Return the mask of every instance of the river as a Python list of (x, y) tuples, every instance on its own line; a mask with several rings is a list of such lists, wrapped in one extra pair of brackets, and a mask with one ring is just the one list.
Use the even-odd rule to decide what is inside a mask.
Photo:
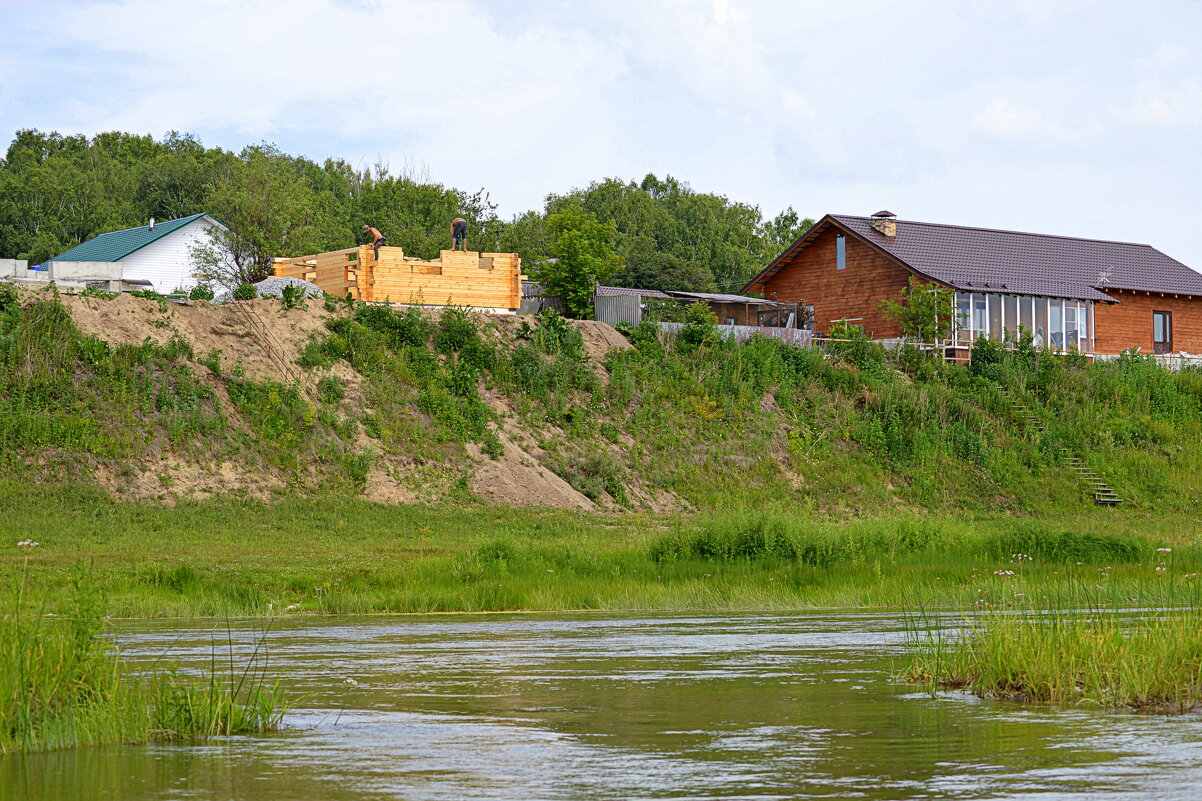
[[(903, 620), (895, 614), (818, 613), (687, 615), (511, 615), (327, 618), (278, 621), (267, 637), (272, 675), (281, 675), (297, 703), (281, 734), (210, 741), (201, 745), (123, 746), (0, 758), (0, 797), (37, 801), (171, 799), (248, 801), (398, 799), (728, 799), (732, 798), (993, 799), (1197, 799), (1202, 788), (1202, 719), (1021, 706), (955, 693), (931, 694), (891, 680), (906, 656)], [(144, 665), (170, 659), (185, 669), (205, 669), (216, 660), (244, 659), (262, 632), (262, 624), (198, 625), (118, 624), (113, 633), (126, 657)]]

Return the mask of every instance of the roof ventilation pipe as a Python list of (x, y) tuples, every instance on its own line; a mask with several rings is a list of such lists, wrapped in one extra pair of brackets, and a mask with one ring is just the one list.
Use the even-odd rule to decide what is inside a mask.
[(885, 236), (892, 237), (896, 237), (896, 215), (889, 211), (882, 210), (870, 215), (874, 218), (870, 224), (873, 228)]
[(149, 219), (149, 225), (148, 227), (150, 231), (154, 230), (155, 223), (155, 219), (151, 216)]

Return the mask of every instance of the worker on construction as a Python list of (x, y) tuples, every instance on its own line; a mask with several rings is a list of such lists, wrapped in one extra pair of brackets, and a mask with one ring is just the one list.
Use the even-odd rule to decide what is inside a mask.
[(372, 226), (368, 225), (364, 225), (362, 230), (372, 238), (372, 245), (374, 249), (374, 258), (378, 260), (380, 247), (385, 244), (386, 238), (379, 230)]
[(461, 217), (456, 217), (451, 224), (452, 248), (453, 252), (458, 244), (461, 248), (466, 253), (466, 241), (467, 221)]

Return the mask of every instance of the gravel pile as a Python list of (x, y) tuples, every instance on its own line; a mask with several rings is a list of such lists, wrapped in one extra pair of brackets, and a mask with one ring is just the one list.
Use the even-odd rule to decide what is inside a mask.
[[(298, 286), (304, 289), (306, 298), (321, 298), (325, 295), (317, 285), (294, 277), (270, 277), (254, 284), (258, 297), (281, 297), (285, 286)], [(214, 299), (213, 303), (225, 303), (233, 300), (232, 291), (226, 291), (217, 295)]]

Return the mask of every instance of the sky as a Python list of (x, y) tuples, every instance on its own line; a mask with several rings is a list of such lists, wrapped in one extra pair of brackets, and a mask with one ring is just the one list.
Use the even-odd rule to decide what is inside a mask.
[(697, 189), (757, 205), (770, 217), (791, 204), (801, 215), (897, 213), (900, 218), (1149, 243), (1198, 270), (1202, 263), (1202, 2), (1082, 0), (859, 0), (854, 3), (766, 0), (314, 0), (0, 0), (0, 140), (24, 128), (88, 134), (114, 130), (160, 135), (171, 130), (191, 132), (207, 145), (234, 149), (264, 141), (317, 160), (337, 156), (363, 168), (378, 163), (470, 191), (485, 187), (506, 216), (541, 206), (545, 196), (609, 177), (675, 176)]

